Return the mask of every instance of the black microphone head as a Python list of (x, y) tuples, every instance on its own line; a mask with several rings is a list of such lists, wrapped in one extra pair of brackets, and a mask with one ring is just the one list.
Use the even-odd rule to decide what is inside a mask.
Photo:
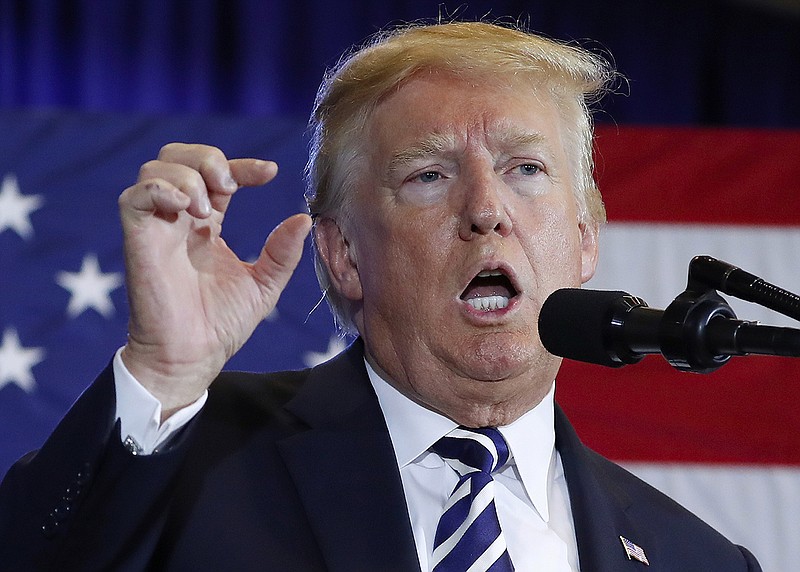
[(612, 367), (619, 367), (625, 364), (614, 359), (606, 346), (605, 333), (608, 328), (617, 304), (631, 294), (621, 291), (604, 291), (575, 288), (565, 288), (553, 292), (543, 304), (539, 317), (539, 335), (545, 348), (552, 354), (574, 360)]

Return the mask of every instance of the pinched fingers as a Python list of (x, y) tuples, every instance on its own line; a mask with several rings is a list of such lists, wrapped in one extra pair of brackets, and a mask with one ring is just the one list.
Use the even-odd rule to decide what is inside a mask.
[(257, 159), (239, 159), (229, 160), (219, 148), (200, 144), (171, 143), (162, 147), (159, 153), (158, 161), (183, 165), (191, 169), (200, 175), (211, 204), (216, 210), (224, 212), (231, 197), (240, 186), (257, 186), (269, 182), (277, 172), (277, 166), (274, 162)]
[(191, 215), (201, 219), (209, 216), (215, 211), (224, 213), (232, 196), (240, 186), (250, 186), (264, 184), (273, 178), (277, 171), (277, 167), (273, 162), (256, 159), (238, 159), (229, 161), (222, 151), (214, 147), (204, 145), (172, 143), (162, 147), (157, 159), (145, 163), (140, 169), (138, 181), (132, 193), (148, 194), (152, 192), (152, 185), (170, 187), (188, 197), (188, 204), (184, 209)]

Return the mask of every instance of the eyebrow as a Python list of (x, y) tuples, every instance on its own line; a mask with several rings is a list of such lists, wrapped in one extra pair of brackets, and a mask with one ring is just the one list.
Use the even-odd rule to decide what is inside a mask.
[(542, 148), (548, 151), (548, 139), (540, 133), (534, 133), (519, 131), (512, 129), (501, 131), (499, 135), (492, 137), (494, 143), (503, 149), (514, 149), (522, 147), (533, 147)]
[(455, 147), (455, 140), (453, 136), (436, 133), (431, 133), (418, 142), (395, 153), (390, 160), (388, 167), (388, 173), (394, 173), (402, 167), (416, 160), (440, 154)]

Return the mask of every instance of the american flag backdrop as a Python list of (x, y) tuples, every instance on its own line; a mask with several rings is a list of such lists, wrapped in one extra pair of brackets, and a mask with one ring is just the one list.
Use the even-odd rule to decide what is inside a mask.
[[(231, 208), (223, 235), (240, 257), (254, 259), (271, 228), (286, 215), (302, 210), (302, 170), (306, 155), (303, 121), (282, 120), (0, 111), (0, 474), (23, 453), (40, 445), (72, 402), (125, 341), (127, 315), (117, 195), (134, 181), (139, 166), (169, 141), (203, 142), (219, 146), (230, 156), (258, 156), (279, 162), (279, 178), (264, 188), (241, 190)], [(768, 572), (789, 572), (800, 562), (800, 412), (800, 360), (759, 357), (735, 358), (715, 374), (679, 374), (655, 356), (620, 370), (566, 363), (557, 383), (558, 397), (586, 442), (678, 499), (732, 539), (751, 547)], [(685, 288), (688, 261), (696, 254), (712, 254), (796, 293), (800, 287), (800, 132), (642, 128), (619, 126), (598, 129), (597, 175), (607, 203), (610, 223), (602, 231), (600, 267), (589, 288), (626, 290), (662, 309)], [(316, 364), (344, 346), (320, 297), (308, 251), (276, 309), (228, 367), (255, 370), (295, 368)], [(730, 300), (739, 318), (796, 327), (798, 323), (749, 304)]]

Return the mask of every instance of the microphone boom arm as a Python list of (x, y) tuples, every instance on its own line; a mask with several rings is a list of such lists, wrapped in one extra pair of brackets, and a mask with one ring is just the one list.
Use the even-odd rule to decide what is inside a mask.
[(743, 270), (725, 262), (709, 256), (696, 256), (689, 263), (689, 285), (696, 288), (703, 286), (711, 288), (746, 301), (755, 303), (797, 320), (800, 320), (800, 296), (779, 287)]
[(718, 294), (717, 290), (742, 299), (759, 304), (793, 318), (800, 319), (800, 297), (727, 263), (708, 256), (697, 256), (690, 261), (687, 288), (666, 308), (658, 329), (658, 339), (662, 355), (676, 369), (701, 373), (713, 372), (727, 362), (731, 356), (758, 353), (800, 357), (800, 330), (795, 329), (758, 325), (752, 322), (739, 321), (727, 302)]

